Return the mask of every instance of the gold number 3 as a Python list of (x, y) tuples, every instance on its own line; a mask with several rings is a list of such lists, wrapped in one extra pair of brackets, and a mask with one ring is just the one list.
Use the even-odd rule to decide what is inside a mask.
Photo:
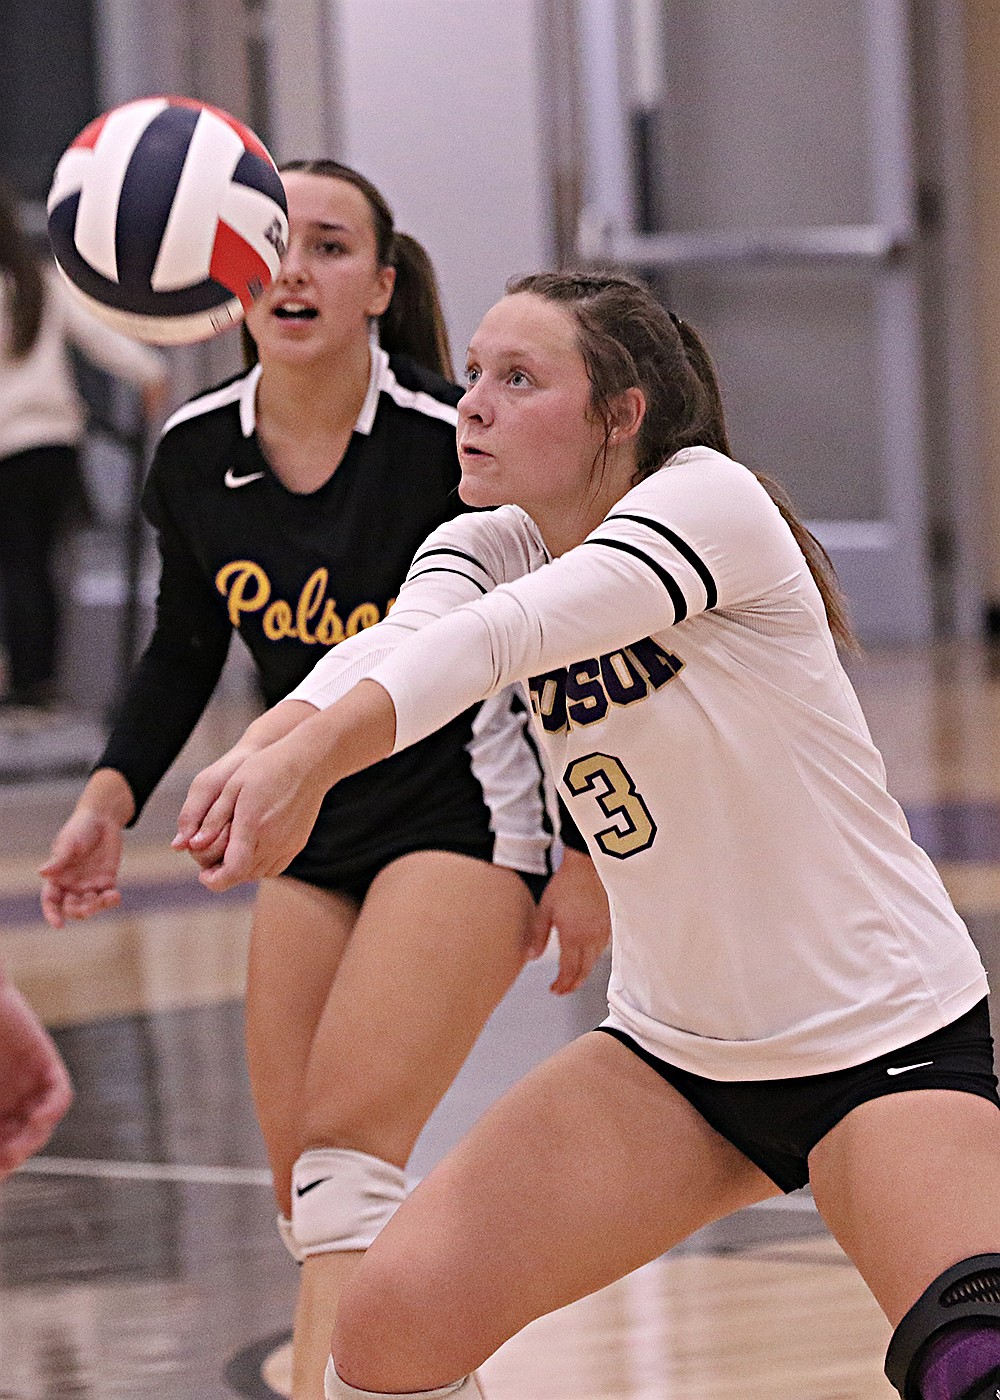
[(619, 823), (595, 834), (595, 841), (606, 854), (621, 860), (651, 847), (658, 829), (652, 816), (627, 771), (616, 757), (595, 753), (577, 759), (566, 768), (563, 781), (574, 795), (593, 793), (606, 816), (620, 819)]

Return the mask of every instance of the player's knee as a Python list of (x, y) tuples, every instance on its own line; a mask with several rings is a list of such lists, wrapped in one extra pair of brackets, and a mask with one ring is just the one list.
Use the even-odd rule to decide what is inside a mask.
[(1000, 1254), (975, 1255), (946, 1270), (929, 1286), (896, 1327), (887, 1352), (885, 1367), (887, 1376), (904, 1400), (926, 1400), (926, 1396), (946, 1396), (951, 1400), (991, 1400), (1000, 1392)]
[(432, 1370), (444, 1375), (460, 1376), (472, 1372), (505, 1339), (477, 1304), (478, 1289), (447, 1252), (436, 1251), (426, 1232), (393, 1230), (366, 1258), (362, 1267), (353, 1275), (340, 1298), (333, 1330), (333, 1354), (347, 1376), (388, 1375), (399, 1391), (406, 1391), (408, 1378)]
[(422, 1094), (415, 1090), (411, 1095), (406, 1085), (373, 1087), (360, 1084), (333, 1097), (328, 1095), (322, 1102), (304, 1105), (299, 1124), (300, 1141), (324, 1147), (368, 1152), (375, 1156), (406, 1158), (426, 1120), (426, 1108)]
[(397, 1209), (407, 1190), (405, 1174), (398, 1166), (366, 1153), (340, 1148), (315, 1148), (301, 1154), (291, 1172), (291, 1219), (279, 1215), (279, 1231), (286, 1246), (298, 1261), (318, 1254), (366, 1250)]

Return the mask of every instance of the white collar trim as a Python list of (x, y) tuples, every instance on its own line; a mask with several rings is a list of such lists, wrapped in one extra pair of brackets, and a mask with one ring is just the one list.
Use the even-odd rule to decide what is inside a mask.
[(257, 362), (249, 372), (243, 382), (239, 403), (239, 410), (241, 430), (244, 438), (249, 438), (254, 433), (256, 424), (256, 391), (262, 372), (262, 366)]
[[(377, 411), (380, 392), (388, 376), (389, 354), (374, 341), (371, 345), (369, 382), (364, 401), (354, 428), (355, 432), (370, 436)], [(240, 424), (243, 437), (248, 438), (254, 433), (256, 425), (256, 394), (263, 367), (257, 363), (243, 381), (239, 399)]]

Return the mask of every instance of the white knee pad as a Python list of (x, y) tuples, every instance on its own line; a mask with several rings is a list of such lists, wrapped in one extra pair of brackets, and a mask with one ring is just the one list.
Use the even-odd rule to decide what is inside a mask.
[(277, 1229), (282, 1242), (294, 1260), (298, 1263), (303, 1263), (304, 1256), (295, 1241), (292, 1226), (292, 1221), (280, 1211), (276, 1218)]
[(303, 1259), (316, 1254), (364, 1250), (368, 1248), (408, 1193), (405, 1175), (401, 1168), (368, 1154), (348, 1149), (309, 1149), (297, 1159), (292, 1172), (292, 1201), (291, 1236), (298, 1258)]
[[(324, 1391), (326, 1400), (404, 1400), (399, 1395), (357, 1389), (344, 1382), (338, 1375), (332, 1357), (328, 1361), (324, 1379)], [(421, 1392), (406, 1392), (405, 1400), (443, 1400), (446, 1396), (454, 1400), (485, 1400), (473, 1374), (442, 1388)]]

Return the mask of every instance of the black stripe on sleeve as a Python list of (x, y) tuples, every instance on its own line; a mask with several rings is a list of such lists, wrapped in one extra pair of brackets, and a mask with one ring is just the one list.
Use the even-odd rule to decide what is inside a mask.
[(411, 567), (430, 557), (438, 555), (445, 555), (463, 559), (473, 564), (489, 576), (489, 571), (482, 563), (469, 553), (452, 547), (437, 547), (419, 553), (414, 557)]
[(621, 512), (606, 516), (607, 521), (618, 519), (630, 520), (644, 525), (662, 536), (689, 562), (698, 574), (705, 586), (708, 610), (715, 607), (718, 601), (718, 589), (712, 573), (701, 558), (688, 543), (667, 526), (656, 520), (634, 514)]
[(447, 572), (464, 578), (476, 587), (484, 596), (489, 591), (482, 583), (460, 570), (440, 565), (432, 565), (427, 568), (408, 574), (408, 581), (435, 572)]
[(588, 538), (581, 543), (609, 547), (629, 554), (641, 560), (654, 572), (664, 585), (671, 599), (674, 609), (674, 623), (680, 623), (687, 615), (687, 602), (681, 589), (672, 576), (656, 561), (635, 546), (620, 540)]

